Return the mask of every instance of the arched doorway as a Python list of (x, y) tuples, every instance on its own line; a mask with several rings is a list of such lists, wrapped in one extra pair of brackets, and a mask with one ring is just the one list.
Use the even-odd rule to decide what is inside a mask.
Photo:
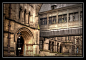
[(20, 36), (17, 38), (16, 51), (16, 55), (19, 56), (23, 56), (24, 48), (24, 40), (22, 36)]
[[(15, 52), (17, 53), (15, 53), (18, 57), (18, 52), (20, 51), (16, 51), (19, 49), (21, 49), (20, 54), (20, 56), (29, 56), (33, 54), (33, 43), (34, 45), (35, 41), (33, 41), (33, 35), (31, 31), (29, 29), (25, 28), (20, 28), (22, 29), (19, 29), (15, 35), (16, 48), (16, 50)], [(18, 48), (18, 45), (19, 41), (18, 43), (19, 37), (20, 35), (20, 38), (21, 42), (20, 40), (21, 45), (19, 46), (22, 48)], [(20, 32), (22, 34), (17, 34)]]

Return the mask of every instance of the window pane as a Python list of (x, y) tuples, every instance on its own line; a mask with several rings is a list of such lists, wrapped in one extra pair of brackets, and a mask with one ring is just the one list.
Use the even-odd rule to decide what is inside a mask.
[(44, 20), (43, 18), (42, 23), (44, 26)]
[(57, 19), (59, 20), (59, 23), (62, 23), (62, 18)]
[(64, 16), (63, 14), (63, 19), (64, 21), (62, 22), (67, 22), (67, 14), (65, 14)]
[(40, 18), (41, 25), (43, 25), (43, 18)]
[(44, 18), (44, 25), (48, 24), (47, 23), (47, 18)]
[(52, 17), (49, 17), (49, 24), (53, 23), (52, 22)]
[(75, 19), (73, 20), (78, 20), (78, 12), (76, 12), (75, 14), (74, 12)]
[(69, 14), (70, 18), (70, 21), (73, 21), (73, 14)]
[(62, 23), (62, 15), (59, 15), (58, 18), (58, 23)]
[(56, 16), (53, 16), (53, 22), (51, 23), (55, 24), (56, 22)]

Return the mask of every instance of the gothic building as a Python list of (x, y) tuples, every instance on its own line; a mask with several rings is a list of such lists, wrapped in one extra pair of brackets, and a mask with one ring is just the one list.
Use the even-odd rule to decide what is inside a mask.
[(7, 4), (9, 3), (3, 3), (3, 56), (34, 56), (34, 54), (39, 54), (39, 40), (40, 32), (38, 28), (39, 24), (38, 26), (38, 13), (40, 9), (41, 5), (42, 4), (31, 4), (27, 3), (29, 4), (18, 3), (14, 4), (13, 2), (13, 4), (11, 3)]
[(39, 16), (40, 28), (40, 36), (39, 47), (40, 51), (43, 50), (49, 51), (50, 52), (54, 52), (63, 53), (63, 54), (67, 53), (71, 55), (76, 54), (81, 54), (82, 56), (82, 36), (83, 38), (82, 33), (82, 14), (83, 16), (82, 4), (43, 4), (39, 12)]

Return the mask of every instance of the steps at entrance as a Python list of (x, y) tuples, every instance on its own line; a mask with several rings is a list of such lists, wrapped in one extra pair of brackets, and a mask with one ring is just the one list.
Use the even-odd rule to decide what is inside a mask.
[(55, 56), (56, 53), (51, 53), (47, 51), (40, 51), (40, 56)]

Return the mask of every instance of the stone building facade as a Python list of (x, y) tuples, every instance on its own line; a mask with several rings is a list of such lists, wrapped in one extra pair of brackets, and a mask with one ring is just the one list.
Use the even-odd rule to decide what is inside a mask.
[(11, 3), (7, 4), (9, 3), (3, 3), (3, 31), (4, 29), (3, 34), (3, 56), (34, 56), (34, 54), (39, 54), (39, 41), (40, 31), (38, 29), (38, 13), (37, 13), (40, 8), (41, 4), (22, 4), (24, 3), (18, 4), (20, 3), (16, 4), (18, 3), (14, 4), (13, 2), (13, 4)]
[(39, 46), (40, 50), (46, 50), (50, 52), (51, 52), (65, 53), (63, 54), (68, 53), (71, 55), (76, 54), (81, 54), (82, 56), (82, 36), (83, 38), (82, 33), (82, 16), (83, 12), (82, 8), (82, 4), (43, 4), (39, 12), (39, 16), (40, 28), (40, 39), (39, 43), (40, 42)]

